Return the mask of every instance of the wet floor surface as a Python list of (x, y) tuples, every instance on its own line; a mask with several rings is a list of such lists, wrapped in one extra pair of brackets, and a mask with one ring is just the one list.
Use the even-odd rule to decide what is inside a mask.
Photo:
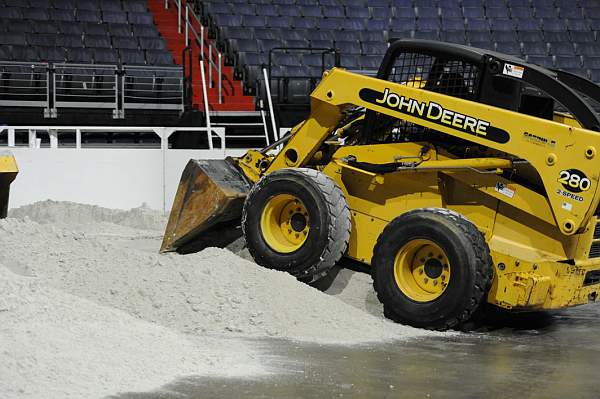
[(178, 380), (153, 393), (129, 393), (117, 396), (121, 399), (218, 398), (330, 398), (334, 397), (361, 398), (600, 398), (600, 303), (553, 313), (502, 320), (502, 327), (494, 327), (489, 331), (455, 335), (447, 337), (431, 337), (390, 344), (346, 347), (302, 344), (276, 340), (250, 341), (264, 356), (262, 361), (272, 374), (258, 378), (238, 379), (192, 378)]

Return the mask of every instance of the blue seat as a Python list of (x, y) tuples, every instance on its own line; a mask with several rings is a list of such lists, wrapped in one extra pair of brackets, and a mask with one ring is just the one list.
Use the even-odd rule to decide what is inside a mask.
[(85, 28), (83, 23), (78, 22), (62, 21), (57, 22), (59, 29), (62, 34), (68, 34), (83, 35)]
[[(372, 15), (370, 15), (370, 11), (368, 8), (362, 7), (346, 7), (345, 12), (345, 13), (348, 17), (355, 18), (368, 18)], [(378, 10), (382, 10), (386, 11), (386, 9), (384, 8), (375, 8)], [(374, 9), (371, 9), (372, 13)]]
[(558, 57), (555, 57), (555, 64), (556, 68), (563, 69), (574, 69), (581, 68), (581, 65), (579, 57), (560, 56), (556, 56)]
[(492, 39), (496, 42), (515, 42), (517, 41), (516, 32), (513, 30), (502, 31), (492, 30), (491, 33)]
[[(345, 18), (346, 16), (344, 8), (340, 6), (336, 7), (326, 7), (322, 10), (323, 12), (323, 16), (327, 18)], [(368, 10), (369, 9), (365, 10), (368, 15)], [(364, 16), (360, 16), (360, 18), (365, 18)]]
[(344, 29), (349, 30), (361, 30), (366, 28), (369, 31), (383, 31), (389, 29), (389, 20), (380, 20), (372, 19), (366, 21), (366, 27), (364, 26), (364, 22), (359, 19), (347, 19), (348, 22), (344, 24)]
[(329, 48), (334, 48), (334, 41), (330, 40), (310, 40), (310, 44), (311, 48), (326, 48), (331, 49)]
[(577, 45), (577, 54), (579, 54), (585, 56), (600, 56), (600, 49), (597, 44), (591, 43), (581, 43)]
[(600, 56), (592, 57), (585, 57), (584, 55), (583, 60), (583, 66), (590, 69), (600, 69)]
[(550, 42), (569, 42), (570, 40), (569, 33), (565, 31), (559, 31), (555, 32), (551, 31), (544, 32), (545, 41)]
[(414, 32), (414, 38), (417, 39), (436, 40), (440, 40), (439, 34), (439, 30), (418, 30)]
[(518, 31), (539, 31), (541, 26), (541, 24), (540, 20), (536, 19), (526, 18), (517, 18), (519, 19), (514, 19)]
[(157, 66), (166, 65), (170, 65), (174, 64), (172, 56), (170, 52), (165, 50), (146, 50), (146, 61), (148, 65), (153, 65)]
[(76, 4), (74, 0), (53, 0), (53, 2), (54, 8), (61, 9), (73, 10), (76, 9)]
[(466, 35), (464, 31), (441, 31), (440, 34), (440, 39), (445, 42), (449, 42), (453, 43), (464, 44), (466, 43)]
[[(389, 19), (390, 17), (390, 10), (389, 8), (377, 7), (372, 7), (370, 8), (371, 18), (376, 19)], [(354, 15), (346, 14), (350, 17), (359, 17), (361, 16)], [(353, 8), (353, 10), (357, 10), (359, 8)]]
[(112, 46), (110, 38), (108, 35), (87, 35), (87, 33), (84, 37), (84, 43), (85, 47), (92, 48), (111, 48)]
[(281, 32), (288, 30), (289, 30), (292, 25), (294, 19), (292, 17), (284, 16), (279, 16), (277, 17), (271, 16), (267, 17), (266, 18), (266, 22), (265, 27), (276, 28), (284, 28)]
[[(152, 15), (146, 12), (140, 12), (142, 13), (134, 12), (128, 12), (127, 15), (127, 20), (128, 20), (130, 24), (147, 25), (152, 25), (154, 24), (153, 20)], [(108, 21), (111, 22), (120, 22), (118, 21)]]
[(378, 70), (382, 60), (382, 57), (378, 56), (361, 56), (360, 59), (360, 68), (363, 70), (371, 70), (376, 71)]
[(80, 9), (76, 10), (76, 19), (79, 21), (84, 22), (88, 22), (99, 23), (103, 20), (102, 19), (100, 11), (85, 10), (81, 10)]
[(39, 33), (56, 34), (60, 31), (58, 31), (58, 26), (55, 22), (51, 21), (37, 21), (36, 23), (32, 24), (33, 28), (34, 28), (35, 32)]
[[(307, 38), (310, 40), (327, 40), (331, 41), (336, 37), (335, 34), (339, 33), (337, 32), (329, 31), (317, 30), (311, 30), (307, 31)], [(349, 36), (345, 36), (345, 32), (338, 31), (343, 37), (347, 37)]]
[(98, 48), (94, 50), (94, 62), (97, 64), (118, 64), (119, 60), (117, 51), (110, 49)]
[[(332, 36), (335, 41), (359, 41), (364, 40), (361, 35), (361, 31), (339, 31), (335, 30), (337, 31), (331, 31), (331, 33), (330, 37)], [(320, 32), (329, 33), (328, 31), (318, 31)], [(369, 32), (367, 31), (362, 31), (365, 32)], [(309, 36), (313, 36), (311, 35), (309, 34)]]
[(302, 16), (306, 17), (310, 17), (321, 18), (322, 16), (321, 7), (316, 7), (314, 5), (310, 6), (299, 6), (300, 11)]
[(439, 11), (437, 7), (423, 7), (419, 5), (416, 9), (418, 18), (439, 18)]
[(458, 7), (453, 6), (450, 8), (440, 8), (440, 17), (443, 18), (463, 18), (463, 14), (461, 9)]
[[(249, 29), (242, 27), (221, 27), (221, 31), (226, 38), (235, 39), (243, 39), (256, 37), (255, 34), (258, 29)], [(261, 31), (266, 31), (273, 35), (275, 30), (268, 29), (264, 29)]]
[(519, 41), (524, 42), (543, 42), (544, 38), (542, 32), (537, 30), (533, 30), (535, 31), (519, 31), (517, 32)]
[(142, 0), (141, 1), (127, 0), (128, 1), (123, 1), (123, 9), (130, 12), (147, 12), (147, 9), (146, 2)]
[(40, 47), (38, 51), (39, 55), (39, 60), (43, 62), (55, 62), (59, 63), (65, 61), (65, 50), (60, 47)]
[(84, 47), (83, 41), (81, 35), (73, 34), (63, 34), (56, 36), (56, 45), (61, 46), (67, 48), (80, 48)]
[(320, 19), (308, 17), (304, 17), (302, 18), (298, 18), (292, 19), (292, 24), (294, 28), (311, 29), (313, 29), (317, 27), (317, 23)]
[(66, 52), (66, 61), (72, 63), (93, 63), (93, 52), (91, 49), (83, 48), (69, 48)]
[(57, 35), (53, 34), (45, 34), (29, 33), (27, 36), (27, 43), (32, 46), (56, 46)]
[(115, 24), (109, 23), (108, 25), (108, 29), (111, 36), (115, 37), (127, 37), (132, 35), (131, 30), (131, 28), (129, 24)]
[(132, 31), (134, 36), (139, 37), (150, 37), (159, 36), (159, 32), (158, 31), (154, 25), (131, 25), (132, 27)]
[[(130, 36), (131, 37), (113, 37), (112, 41), (114, 49), (137, 49), (138, 47), (138, 41), (134, 38)], [(145, 38), (140, 38), (143, 39)]]
[[(101, 10), (104, 11), (118, 11), (122, 10), (122, 5), (121, 1), (117, 0), (100, 0), (99, 5)], [(129, 2), (124, 2), (127, 3), (131, 3)]]
[(265, 16), (263, 13), (257, 14), (255, 5), (253, 4), (236, 4), (233, 10), (234, 13), (241, 15), (260, 15)]
[(55, 21), (75, 21), (75, 17), (74, 10), (56, 9), (49, 9), (48, 11), (50, 20)]
[(529, 19), (533, 18), (533, 10), (531, 7), (527, 6), (523, 6), (519, 7), (515, 7), (510, 9), (510, 13), (512, 18), (514, 19), (521, 18)]
[(466, 18), (466, 24), (467, 30), (472, 31), (489, 31), (490, 28), (488, 23), (487, 20), (485, 20), (474, 18)]
[(298, 17), (302, 16), (301, 15), (300, 11), (297, 7), (293, 6), (280, 6), (279, 8), (278, 6), (278, 11), (281, 16)]
[(396, 9), (395, 7), (394, 17), (399, 18), (414, 18), (416, 17), (414, 8), (410, 7), (411, 8), (403, 8), (397, 7)]
[(76, 8), (82, 10), (89, 10), (96, 11), (100, 8), (98, 2), (89, 0), (76, 0), (75, 5)]
[(441, 29), (444, 31), (464, 31), (465, 27), (463, 18), (442, 18), (441, 21)]
[(310, 45), (308, 39), (291, 39), (287, 40), (283, 40), (283, 47), (292, 48), (306, 48), (310, 47)]
[(36, 21), (48, 21), (49, 19), (49, 15), (46, 9), (36, 8), (26, 8), (22, 10), (23, 16), (23, 18)]
[(518, 56), (520, 57), (522, 53), (519, 43), (513, 42), (504, 42), (500, 43), (496, 43), (496, 51), (507, 54), (512, 55)]
[(360, 43), (357, 41), (336, 41), (335, 43), (335, 47), (343, 54), (361, 54), (361, 51), (362, 52)]
[(550, 52), (552, 55), (563, 56), (574, 56), (575, 54), (575, 50), (571, 42), (551, 42), (550, 45)]
[(299, 40), (308, 39), (308, 31), (301, 29), (282, 29), (277, 36), (283, 40)]
[(600, 18), (590, 18), (588, 21), (591, 29), (595, 31), (599, 31), (600, 29)]
[(551, 19), (555, 19), (558, 18), (558, 13), (555, 7), (551, 6), (553, 7), (535, 7), (534, 9), (534, 13), (537, 18)]
[(586, 20), (582, 19), (568, 19), (567, 22), (567, 26), (570, 31), (590, 31), (590, 28)]
[(543, 41), (539, 41), (537, 42), (524, 42), (523, 45), (523, 50), (524, 54), (528, 55), (537, 56), (544, 56), (548, 54), (547, 47), (546, 43), (542, 42)]
[(127, 16), (124, 12), (112, 11), (103, 11), (102, 13), (103, 21), (109, 23), (115, 23), (126, 24), (128, 23)]
[(469, 42), (493, 42), (493, 40), (489, 31), (472, 31), (468, 30), (467, 32), (466, 30), (466, 35)]
[(567, 29), (565, 21), (561, 19), (555, 18), (543, 18), (542, 21), (542, 26), (544, 31), (550, 31), (559, 32), (564, 31)]
[(576, 5), (571, 4), (570, 6), (566, 7), (561, 7), (559, 10), (559, 15), (561, 18), (574, 19), (581, 19), (583, 16), (583, 10), (579, 7)]
[(119, 49), (118, 51), (120, 63), (126, 65), (145, 65), (146, 61), (145, 60), (144, 53), (138, 50), (123, 49)]
[(349, 70), (356, 70), (360, 69), (361, 64), (360, 63), (360, 57), (354, 56), (341, 55), (340, 58), (340, 66), (345, 68)]
[[(162, 38), (158, 37), (139, 37), (139, 43), (141, 50), (167, 50), (166, 44)], [(254, 40), (251, 41), (255, 42)], [(113, 41), (114, 44), (114, 38)]]
[(84, 26), (84, 31), (86, 35), (99, 35), (97, 36), (103, 35), (108, 36), (109, 34), (108, 29), (108, 25), (104, 24), (96, 23), (86, 23)]
[(417, 21), (417, 30), (424, 30), (428, 31), (435, 30), (439, 30), (440, 28), (440, 19), (438, 18), (419, 18)]
[(465, 18), (474, 19), (483, 19), (485, 16), (483, 7), (464, 7), (463, 10), (463, 14)]
[[(368, 41), (380, 41), (382, 42), (386, 40), (385, 33), (387, 32), (369, 31), (359, 31), (360, 38), (358, 40), (367, 42)], [(346, 31), (346, 33), (350, 33), (350, 31)]]
[(361, 44), (362, 50), (362, 54), (365, 55), (379, 55), (383, 56), (387, 50), (388, 47), (386, 43), (382, 42), (364, 42), (362, 43)]
[(527, 62), (542, 66), (543, 67), (550, 69), (554, 67), (552, 57), (546, 56), (542, 56), (528, 55), (527, 58)]
[(229, 27), (238, 26), (242, 26), (242, 16), (233, 14), (213, 14), (212, 17), (214, 21), (217, 26), (224, 26)]
[(279, 14), (277, 7), (273, 7), (272, 5), (255, 4), (256, 14), (259, 15), (272, 17), (276, 17), (280, 15)]
[(505, 6), (500, 6), (502, 7), (487, 7), (485, 13), (488, 18), (505, 19), (510, 18), (509, 11), (508, 13), (509, 9)]
[(588, 43), (595, 42), (594, 32), (590, 31), (570, 31), (570, 36), (573, 42), (578, 43)]
[(514, 20), (506, 18), (507, 19), (490, 19), (490, 27), (492, 30), (499, 31), (515, 31), (516, 29), (516, 24)]
[(233, 14), (235, 10), (232, 10), (231, 4), (226, 2), (207, 2), (203, 4), (205, 8), (208, 14)]
[(9, 32), (5, 32), (7, 33), (0, 33), (0, 43), (2, 43), (2, 45), (23, 45), (23, 46), (27, 45), (27, 42), (25, 36), (21, 34), (17, 33)]

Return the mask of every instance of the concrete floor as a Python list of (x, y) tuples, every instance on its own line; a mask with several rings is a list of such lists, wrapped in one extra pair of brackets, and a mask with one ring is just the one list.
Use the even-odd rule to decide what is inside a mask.
[(589, 305), (556, 313), (514, 318), (503, 322), (504, 326), (489, 331), (455, 335), (450, 337), (421, 339), (391, 344), (350, 347), (309, 345), (272, 340), (251, 341), (264, 354), (263, 363), (272, 370), (272, 376), (245, 380), (194, 378), (175, 381), (159, 391), (148, 393), (131, 393), (120, 395), (120, 399), (219, 398), (313, 398), (336, 397), (363, 398), (547, 398), (600, 398), (599, 380), (600, 358), (600, 306)]

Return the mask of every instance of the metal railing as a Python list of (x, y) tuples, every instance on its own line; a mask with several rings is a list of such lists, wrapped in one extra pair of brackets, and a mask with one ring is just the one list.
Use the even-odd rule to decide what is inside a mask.
[(45, 118), (56, 118), (60, 108), (76, 108), (113, 109), (113, 118), (123, 118), (126, 109), (184, 110), (183, 71), (181, 67), (125, 66), (90, 64), (9, 62), (0, 62), (0, 106), (21, 107), (39, 107), (44, 109)]
[(50, 93), (50, 71), (48, 63), (30, 63), (8, 62), (0, 62), (0, 106), (13, 106), (17, 105), (25, 107), (43, 107), (46, 113), (49, 113)]
[(200, 19), (193, 9), (192, 4), (178, 0), (165, 0), (165, 9), (168, 9), (170, 1), (177, 8), (178, 20), (178, 33), (184, 34), (185, 45), (189, 46), (191, 37), (195, 39), (197, 44), (200, 49), (200, 59), (206, 63), (205, 69), (208, 74), (208, 88), (215, 88), (215, 82), (213, 79), (213, 73), (216, 73), (216, 80), (218, 99), (219, 104), (223, 104), (223, 73), (224, 59), (223, 55), (217, 48), (213, 40), (208, 39), (205, 28)]
[(224, 127), (213, 127), (209, 129), (204, 127), (131, 127), (109, 126), (0, 126), (0, 147), (48, 148), (52, 149), (65, 148), (85, 149), (90, 148), (111, 148), (170, 149), (169, 139), (174, 133), (185, 132), (189, 134), (203, 134), (205, 139), (205, 147), (198, 150), (207, 150), (218, 157), (220, 153), (224, 156), (227, 149), (227, 139)]

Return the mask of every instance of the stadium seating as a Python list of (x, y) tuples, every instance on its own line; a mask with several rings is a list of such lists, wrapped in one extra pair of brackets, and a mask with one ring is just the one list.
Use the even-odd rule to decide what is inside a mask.
[[(229, 2), (218, 0), (205, 0), (197, 3), (205, 25), (211, 26), (211, 34), (226, 51), (238, 74), (244, 78), (247, 85), (252, 87), (260, 77), (261, 66), (269, 64), (269, 52), (274, 48), (302, 45), (314, 48), (336, 48), (340, 53), (341, 67), (373, 74), (386, 50), (388, 40), (395, 38), (419, 38), (462, 43), (515, 55), (550, 68), (560, 68), (600, 82), (600, 51), (598, 33), (600, 29), (600, 0), (313, 0), (240, 0)], [(320, 70), (303, 57), (290, 59), (278, 56), (275, 61), (283, 61), (294, 65), (275, 65), (271, 56), (273, 75), (283, 73), (306, 74), (311, 77)]]
[[(148, 12), (145, 0), (21, 0), (17, 1), (0, 0), (0, 47), (10, 46), (11, 51), (0, 51), (0, 61), (19, 61), (104, 63), (108, 61), (125, 64), (162, 65), (173, 65), (173, 60), (153, 22), (152, 15)], [(19, 46), (26, 46), (28, 51), (24, 51)], [(120, 49), (126, 49), (132, 51), (124, 53)], [(137, 52), (136, 56), (131, 56), (131, 52)]]

